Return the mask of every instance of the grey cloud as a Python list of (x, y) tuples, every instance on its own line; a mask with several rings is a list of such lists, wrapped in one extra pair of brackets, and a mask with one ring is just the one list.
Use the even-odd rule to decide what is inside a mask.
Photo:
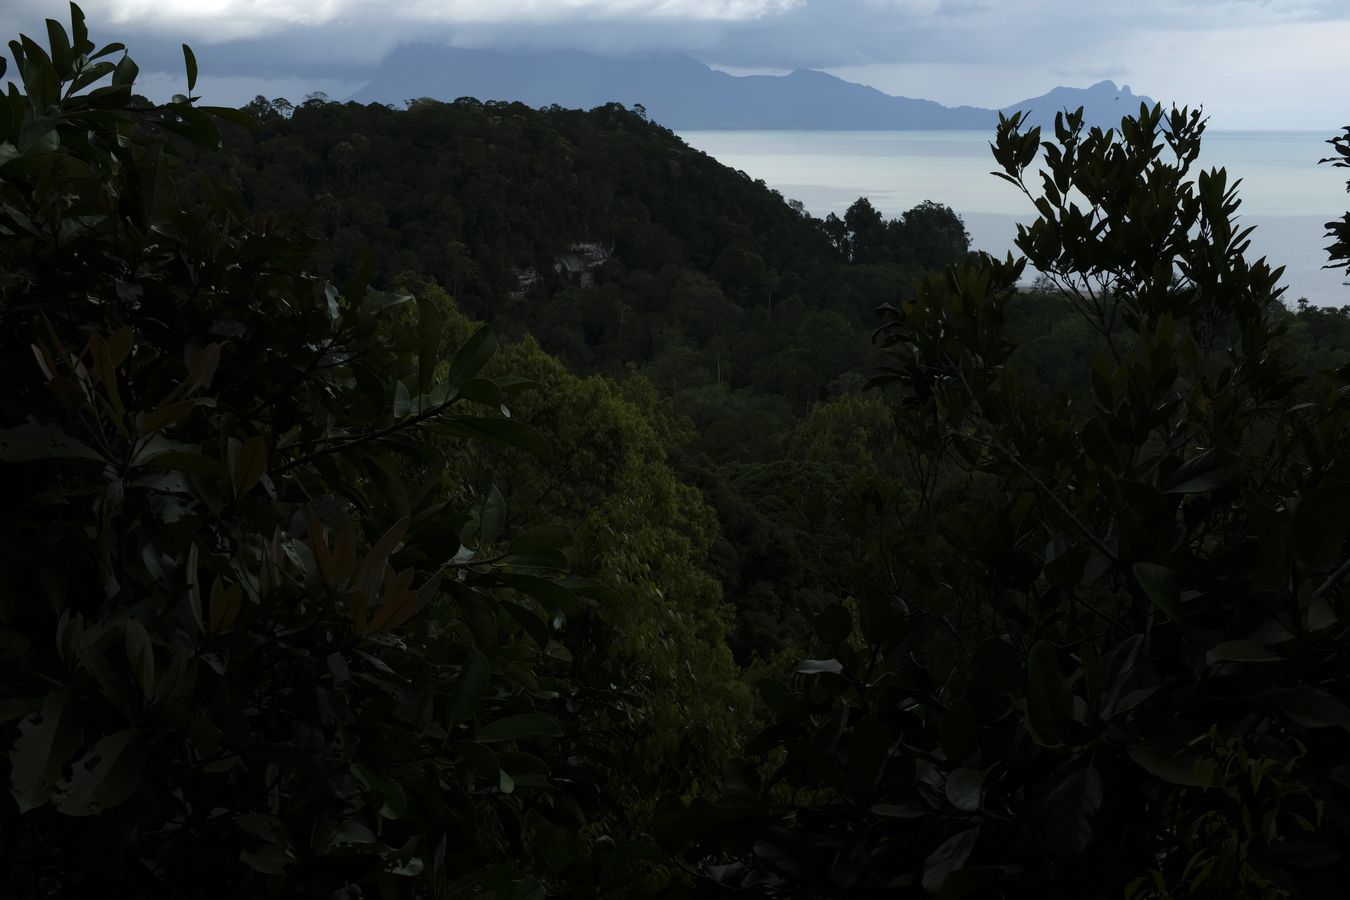
[[(400, 42), (440, 42), (458, 46), (539, 49), (572, 48), (610, 55), (666, 50), (684, 52), (709, 63), (742, 69), (859, 69), (899, 65), (930, 72), (960, 67), (983, 79), (968, 102), (997, 102), (1002, 81), (1065, 80), (1081, 83), (1148, 72), (1166, 79), (1176, 68), (1175, 54), (1190, 45), (1183, 35), (1248, 25), (1255, 27), (1350, 18), (1350, 4), (1337, 0), (1137, 0), (1127, 3), (1086, 3), (1081, 0), (612, 0), (589, 0), (581, 5), (550, 0), (426, 0), (421, 4), (392, 4), (384, 0), (237, 0), (237, 8), (272, 24), (258, 37), (226, 39), (206, 20), (148, 13), (172, 3), (187, 11), (189, 0), (90, 0), (85, 5), (96, 38), (126, 41), (146, 72), (181, 72), (180, 39), (192, 43), (201, 62), (203, 90), (210, 91), (212, 76), (237, 87), (248, 77), (292, 85), (304, 82), (335, 85), (358, 83)], [(12, 36), (19, 26), (40, 35), (43, 15), (65, 20), (65, 0), (0, 0), (0, 27)], [(313, 22), (287, 21), (278, 11), (313, 10)], [(1140, 83), (1136, 89), (1166, 96), (1171, 84)], [(118, 24), (114, 12), (134, 7), (148, 12)], [(1231, 56), (1211, 59), (1211, 66), (1231, 66)], [(741, 19), (708, 14), (734, 8)], [(515, 10), (507, 22), (491, 10)], [(905, 88), (911, 95), (924, 89), (917, 84)], [(474, 13), (446, 17), (446, 10)]]

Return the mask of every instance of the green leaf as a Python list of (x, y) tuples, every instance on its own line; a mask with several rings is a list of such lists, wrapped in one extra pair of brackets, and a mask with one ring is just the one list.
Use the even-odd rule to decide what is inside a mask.
[(568, 615), (580, 614), (581, 606), (576, 593), (565, 586), (554, 581), (534, 576), (512, 573), (501, 573), (494, 575), (498, 580), (514, 589), (535, 599), (546, 609), (552, 611), (560, 611)]
[(376, 843), (377, 838), (370, 828), (363, 823), (355, 819), (346, 819), (336, 828), (328, 845), (325, 849), (335, 849)]
[(360, 308), (360, 313), (365, 316), (373, 316), (387, 309), (407, 302), (412, 300), (412, 295), (378, 291), (373, 290), (368, 290)]
[(971, 867), (954, 870), (948, 875), (936, 900), (959, 900), (977, 893), (1000, 880), (1003, 875), (1003, 869), (998, 867)]
[(72, 50), (69, 38), (63, 26), (55, 20), (47, 18), (46, 22), (51, 60), (59, 76), (63, 78), (68, 77), (73, 60)]
[(501, 768), (510, 774), (517, 785), (544, 787), (549, 784), (549, 767), (545, 761), (531, 754), (513, 751), (503, 751), (497, 754)]
[(983, 786), (984, 774), (977, 770), (962, 768), (954, 771), (948, 775), (945, 785), (945, 793), (949, 802), (959, 810), (966, 812), (974, 812), (980, 809), (983, 796)]
[(163, 128), (186, 138), (199, 146), (210, 149), (219, 149), (220, 145), (219, 131), (214, 122), (212, 117), (180, 100), (169, 104), (167, 108), (171, 110), (172, 115), (161, 120), (159, 124)]
[(230, 476), (229, 470), (224, 464), (201, 453), (190, 451), (168, 451), (139, 461), (135, 464), (154, 469), (183, 472), (204, 475), (227, 481)]
[(406, 418), (413, 411), (411, 395), (409, 389), (401, 380), (396, 383), (392, 411), (392, 415), (395, 420)]
[(1334, 696), (1311, 687), (1297, 687), (1264, 691), (1255, 695), (1254, 699), (1271, 705), (1295, 723), (1310, 728), (1339, 727), (1350, 733), (1350, 709)]
[(1063, 733), (1072, 719), (1072, 694), (1062, 674), (1053, 644), (1041, 640), (1033, 646), (1028, 658), (1028, 681), (1027, 706), (1028, 722), (1038, 743), (1050, 746), (1062, 743)]
[(567, 555), (561, 551), (555, 550), (540, 550), (528, 553), (508, 553), (499, 560), (500, 565), (521, 569), (560, 570), (566, 570), (570, 564)]
[(235, 817), (233, 824), (242, 831), (259, 839), (284, 845), (289, 841), (285, 824), (280, 818), (271, 815), (251, 814), (246, 814)]
[[(88, 32), (85, 17), (80, 7), (72, 1), (69, 5), (71, 18), (73, 45), (75, 52), (83, 54), (94, 46), (88, 42)], [(4, 74), (1, 69), (0, 74)]]
[(552, 456), (549, 442), (535, 429), (512, 419), (461, 416), (427, 423), (423, 427), (436, 433), (473, 440), (488, 440), (523, 450), (546, 462)]
[(401, 818), (408, 810), (408, 798), (401, 784), (397, 781), (361, 765), (353, 764), (352, 771), (367, 790), (374, 794), (378, 801), (378, 814), (383, 818), (394, 820)]
[(446, 380), (452, 389), (457, 389), (464, 383), (478, 374), (497, 350), (498, 342), (490, 327), (485, 325), (466, 341), (452, 360)]
[(1157, 745), (1139, 745), (1128, 749), (1129, 755), (1135, 762), (1157, 778), (1167, 783), (1182, 786), (1208, 788), (1212, 786), (1215, 766), (1213, 760), (1205, 760), (1186, 748), (1176, 751), (1170, 751)]
[(30, 697), (13, 697), (0, 700), (0, 725), (7, 725), (41, 708), (43, 704), (42, 698)]
[(1344, 850), (1329, 843), (1322, 836), (1293, 834), (1285, 835), (1271, 846), (1269, 853), (1272, 860), (1279, 864), (1287, 867), (1325, 869), (1334, 865), (1344, 858)]
[(1072, 773), (1047, 797), (1040, 811), (1044, 823), (1044, 834), (1047, 846), (1051, 853), (1062, 859), (1070, 859), (1078, 856), (1087, 850), (1094, 838), (1094, 820), (1103, 803), (1103, 786), (1101, 777), (1095, 768), (1089, 766)]
[(465, 622), (473, 636), (476, 645), (481, 648), (496, 648), (498, 631), (498, 604), (490, 598), (461, 584), (452, 582), (448, 586), (455, 596)]
[(509, 741), (535, 737), (561, 737), (565, 734), (558, 722), (551, 717), (540, 713), (527, 713), (507, 717), (487, 723), (478, 729), (476, 739), (481, 742), (491, 743)]
[(72, 765), (70, 778), (61, 782), (53, 803), (61, 812), (73, 816), (96, 815), (113, 808), (130, 798), (140, 786), (146, 760), (145, 738), (139, 729), (129, 729), (106, 736), (93, 745), (87, 754)]
[(500, 532), (506, 520), (507, 513), (505, 499), (495, 484), (489, 487), (483, 502), (479, 523), (479, 536), (484, 541), (492, 541)]
[(96, 60), (115, 53), (126, 51), (125, 45), (119, 42), (115, 42), (106, 45), (95, 53), (91, 55), (90, 60)]
[(459, 389), (459, 398), (498, 409), (503, 405), (505, 398), (501, 389), (495, 382), (481, 378), (471, 378), (463, 383)]
[(87, 95), (86, 100), (90, 107), (97, 110), (120, 110), (127, 106), (132, 96), (131, 85), (106, 85), (92, 91)]
[(239, 859), (252, 870), (267, 875), (283, 875), (287, 867), (295, 863), (295, 858), (286, 847), (274, 844), (270, 844), (253, 851), (245, 850), (241, 851)]
[(1163, 493), (1181, 494), (1209, 492), (1230, 486), (1241, 477), (1243, 470), (1242, 459), (1237, 454), (1218, 448), (1212, 448), (1185, 462), (1170, 473), (1161, 486)]
[(15, 143), (20, 153), (26, 155), (53, 153), (60, 148), (60, 139), (53, 120), (44, 117), (27, 121), (21, 126)]
[(50, 799), (55, 789), (64, 764), (77, 749), (79, 738), (75, 707), (66, 691), (55, 691), (47, 696), (41, 709), (26, 716), (18, 726), (19, 734), (9, 754), (11, 765), (11, 790), (21, 814), (40, 807)]
[(869, 809), (873, 814), (888, 818), (911, 819), (918, 819), (925, 818), (930, 815), (929, 811), (919, 803), (911, 802), (904, 804), (875, 804)]
[(507, 554), (531, 554), (546, 551), (560, 550), (571, 545), (573, 538), (572, 530), (563, 525), (546, 525), (532, 528), (522, 532), (513, 539), (507, 550)]
[(780, 828), (767, 828), (762, 836), (757, 837), (753, 844), (754, 856), (772, 870), (793, 879), (802, 879), (805, 875), (801, 863), (802, 852), (797, 839), (792, 833)]
[(1206, 654), (1206, 661), (1208, 665), (1214, 665), (1225, 662), (1270, 662), (1279, 661), (1284, 658), (1273, 654), (1264, 645), (1252, 640), (1237, 640), (1220, 644), (1209, 650)]
[(112, 80), (112, 87), (129, 87), (133, 85), (139, 73), (139, 67), (128, 55), (124, 55), (115, 68)]
[(60, 458), (84, 459), (93, 461), (104, 462), (104, 457), (94, 449), (72, 438), (59, 428), (31, 422), (9, 429), (0, 429), (0, 462), (28, 462)]
[(1133, 572), (1141, 587), (1150, 600), (1174, 622), (1181, 623), (1180, 591), (1176, 573), (1168, 568), (1150, 563), (1136, 563), (1133, 568)]
[(839, 674), (843, 672), (843, 665), (838, 659), (817, 660), (809, 659), (801, 662), (797, 667), (795, 671), (799, 674), (811, 675), (824, 673)]
[(195, 89), (198, 76), (198, 65), (194, 54), (190, 47), (186, 44), (182, 44), (182, 48), (185, 64), (187, 80), (187, 86), (189, 94)]
[(258, 484), (266, 470), (268, 454), (266, 441), (263, 437), (256, 435), (246, 440), (238, 452), (232, 475), (236, 497), (243, 497)]
[(459, 744), (458, 749), (463, 755), (469, 767), (493, 784), (499, 783), (502, 771), (497, 757), (494, 751), (482, 743), (471, 741), (466, 741)]
[(949, 876), (957, 870), (963, 867), (973, 851), (979, 836), (979, 828), (973, 828), (961, 832), (947, 839), (925, 859), (922, 880), (923, 889), (931, 893), (935, 893), (942, 889)]
[(216, 118), (222, 119), (231, 123), (255, 131), (259, 126), (258, 122), (250, 115), (240, 110), (227, 107), (203, 106), (196, 108), (201, 112)]
[(487, 657), (477, 649), (473, 647), (460, 671), (450, 696), (449, 717), (449, 727), (453, 728), (472, 718), (489, 683), (491, 667)]

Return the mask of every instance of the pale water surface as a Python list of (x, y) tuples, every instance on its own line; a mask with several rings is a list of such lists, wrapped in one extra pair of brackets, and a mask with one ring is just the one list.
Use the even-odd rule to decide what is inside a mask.
[[(1011, 185), (989, 174), (994, 167), (987, 134), (975, 131), (926, 132), (689, 131), (679, 135), (692, 146), (803, 203), (812, 214), (842, 213), (857, 197), (866, 196), (888, 217), (894, 217), (926, 199), (951, 206), (965, 221), (975, 247), (1001, 255), (1011, 249), (1017, 222), (1035, 219), (1030, 201)], [(1227, 168), (1230, 178), (1241, 178), (1241, 221), (1257, 227), (1249, 254), (1264, 255), (1275, 265), (1285, 265), (1286, 301), (1304, 297), (1319, 305), (1350, 305), (1350, 291), (1341, 272), (1321, 268), (1326, 261), (1323, 223), (1342, 216), (1350, 205), (1346, 190), (1348, 171), (1316, 163), (1329, 152), (1325, 134), (1285, 132), (1210, 132), (1204, 136), (1202, 164)]]

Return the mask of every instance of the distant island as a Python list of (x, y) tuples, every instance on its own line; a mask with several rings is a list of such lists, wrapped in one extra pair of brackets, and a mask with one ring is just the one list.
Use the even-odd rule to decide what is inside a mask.
[(403, 45), (390, 54), (352, 100), (400, 105), (420, 97), (448, 101), (463, 97), (522, 102), (534, 107), (557, 106), (587, 109), (613, 102), (629, 106), (641, 105), (652, 119), (674, 130), (990, 130), (1000, 112), (1028, 111), (1033, 124), (1049, 125), (1058, 111), (1083, 106), (1088, 123), (1108, 127), (1152, 100), (1107, 80), (1085, 88), (1058, 87), (1041, 96), (1016, 102), (1002, 108), (948, 107), (932, 101), (893, 95), (819, 71), (802, 69), (783, 75), (736, 76), (717, 70), (687, 55), (667, 54), (613, 59), (576, 51), (518, 52), (422, 45)]

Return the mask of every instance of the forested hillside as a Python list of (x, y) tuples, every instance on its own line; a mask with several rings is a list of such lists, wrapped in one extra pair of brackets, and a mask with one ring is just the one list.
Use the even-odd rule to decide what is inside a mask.
[[(888, 218), (864, 200), (825, 221), (685, 145), (634, 109), (532, 110), (519, 105), (417, 102), (409, 108), (260, 100), (244, 111), (202, 105), (193, 51), (184, 47), (186, 94), (157, 106), (133, 94), (139, 70), (120, 44), (96, 45), (75, 5), (69, 23), (11, 45), (17, 80), (0, 106), (0, 483), (12, 509), (0, 523), (0, 720), (10, 789), (0, 810), (0, 883), (14, 897), (619, 898), (1318, 898), (1338, 895), (1350, 863), (1350, 316), (1283, 302), (1274, 261), (1249, 259), (1232, 176), (1193, 168), (1206, 125), (1200, 113), (1145, 108), (1105, 132), (1068, 113), (1045, 135), (1014, 115), (991, 136), (994, 167), (1029, 200), (1015, 260), (970, 253), (960, 219), (936, 202)], [(1350, 266), (1350, 217), (1333, 224), (1332, 263)], [(1350, 166), (1350, 130), (1333, 147)]]
[[(859, 473), (875, 469), (895, 431), (884, 403), (856, 399), (874, 358), (870, 340), (877, 305), (911, 287), (923, 273), (965, 258), (969, 242), (959, 218), (943, 206), (928, 203), (888, 221), (864, 199), (841, 218), (815, 219), (764, 185), (721, 165), (636, 112), (612, 105), (587, 112), (465, 100), (450, 105), (424, 100), (405, 111), (313, 100), (297, 107), (259, 99), (250, 108), (263, 127), (225, 131), (227, 155), (209, 154), (197, 164), (235, 186), (253, 208), (279, 210), (316, 237), (310, 259), (315, 271), (342, 281), (369, 265), (374, 283), (385, 286), (412, 272), (442, 285), (460, 307), (509, 339), (528, 335), (578, 374), (598, 373), (620, 382), (644, 378), (693, 429), (675, 434), (665, 449), (685, 482), (697, 485), (716, 509), (720, 526), (708, 565), (731, 602), (734, 648), (743, 664), (806, 634), (802, 609), (820, 605), (819, 543), (798, 522), (795, 506), (815, 490), (838, 491)], [(804, 455), (788, 452), (794, 444), (813, 448)]]

